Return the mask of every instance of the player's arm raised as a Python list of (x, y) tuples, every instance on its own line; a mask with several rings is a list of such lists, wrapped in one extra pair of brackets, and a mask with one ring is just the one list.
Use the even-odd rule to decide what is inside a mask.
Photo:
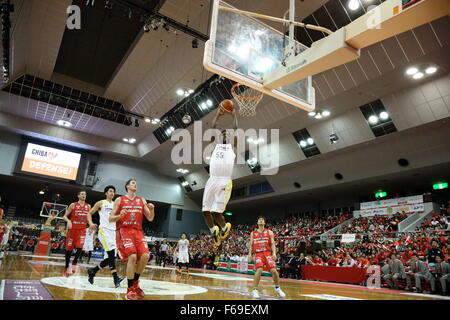
[(155, 217), (154, 210), (155, 206), (151, 203), (146, 203), (145, 199), (144, 201), (145, 202), (144, 209), (144, 214), (148, 221), (150, 221), (150, 222), (154, 220), (154, 215)]
[(125, 214), (124, 210), (118, 214), (118, 210), (121, 202), (120, 197), (115, 200), (112, 211), (111, 211), (109, 219), (109, 222), (115, 222), (119, 220), (126, 215)]
[(233, 143), (234, 151), (236, 151), (237, 147), (237, 140), (238, 138), (236, 130), (238, 129), (238, 121), (235, 109), (233, 109), (232, 114), (234, 118), (233, 123), (234, 130), (234, 134)]
[[(223, 113), (219, 106), (217, 109), (217, 111), (212, 121), (211, 129), (216, 129), (217, 123), (217, 119), (218, 121), (219, 116), (223, 115)], [(214, 143), (216, 138), (214, 134), (211, 138), (211, 142)]]
[(72, 209), (73, 211), (74, 206), (73, 202), (72, 204), (70, 204), (63, 217), (63, 219), (67, 224), (67, 229), (71, 229), (72, 227), (72, 223), (70, 219), (68, 217), (71, 213)]
[(97, 227), (97, 225), (93, 223), (92, 219), (92, 215), (97, 212), (97, 211), (101, 209), (102, 205), (102, 201), (98, 201), (91, 209), (88, 213), (87, 215), (88, 225), (89, 223), (89, 228), (93, 231), (95, 231)]
[(271, 242), (272, 256), (275, 262), (277, 259), (277, 255), (275, 242), (274, 238), (274, 234), (271, 230), (269, 231)]
[(253, 231), (250, 235), (249, 245), (248, 252), (248, 262), (251, 262), (252, 260), (252, 255), (253, 239)]

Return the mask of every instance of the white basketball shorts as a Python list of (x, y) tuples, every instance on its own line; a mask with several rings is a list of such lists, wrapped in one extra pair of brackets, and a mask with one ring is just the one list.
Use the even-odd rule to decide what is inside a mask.
[(114, 230), (109, 229), (100, 227), (99, 230), (98, 234), (98, 238), (100, 241), (102, 245), (105, 252), (115, 249), (117, 249), (116, 240), (116, 231)]
[(232, 180), (229, 178), (217, 177), (211, 176), (208, 180), (206, 184), (203, 196), (202, 205), (202, 211), (208, 211), (212, 212), (223, 213), (230, 198), (232, 189)]

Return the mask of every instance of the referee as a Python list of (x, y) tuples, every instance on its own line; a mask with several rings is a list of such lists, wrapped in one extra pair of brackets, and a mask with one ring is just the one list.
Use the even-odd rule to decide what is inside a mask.
[(160, 246), (160, 264), (161, 262), (163, 263), (163, 267), (165, 267), (166, 259), (167, 257), (168, 245), (166, 240), (163, 240), (162, 244)]

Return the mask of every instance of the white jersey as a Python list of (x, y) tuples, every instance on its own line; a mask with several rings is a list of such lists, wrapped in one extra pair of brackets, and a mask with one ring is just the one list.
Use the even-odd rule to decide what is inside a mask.
[(231, 144), (216, 144), (215, 148), (212, 154), (210, 162), (210, 176), (218, 177), (231, 178), (233, 171), (234, 165), (234, 161), (236, 156), (234, 152)]
[(188, 246), (189, 242), (186, 238), (186, 240), (179, 239), (181, 240), (178, 241), (179, 253), (188, 253)]
[(109, 222), (109, 220), (110, 214), (113, 208), (114, 202), (109, 202), (106, 200), (102, 200), (102, 205), (100, 211), (99, 209), (100, 221), (100, 227), (110, 230), (116, 230), (116, 222)]

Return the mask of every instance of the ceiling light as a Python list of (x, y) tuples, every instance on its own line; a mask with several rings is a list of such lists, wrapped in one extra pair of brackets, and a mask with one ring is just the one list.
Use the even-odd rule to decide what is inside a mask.
[(314, 140), (312, 138), (308, 138), (307, 141), (307, 142), (309, 145), (313, 145), (314, 144)]
[(206, 103), (210, 108), (213, 104), (213, 103), (209, 98), (206, 102)]
[(315, 115), (316, 120), (317, 119), (321, 119), (322, 118), (322, 114), (318, 113)]
[(155, 118), (151, 120), (151, 123), (154, 124), (158, 124), (160, 121), (160, 119), (156, 118)]
[(330, 115), (330, 111), (326, 110), (325, 109), (322, 113), (322, 116), (326, 117)]
[(205, 102), (202, 102), (201, 105), (200, 104), (202, 110), (208, 109), (207, 108), (207, 106)]
[(179, 89), (175, 92), (178, 93), (176, 94), (180, 96), (184, 94), (186, 92), (182, 89)]
[(171, 127), (170, 125), (169, 130), (173, 132), (175, 129), (172, 125)]
[(73, 125), (68, 121), (66, 121), (61, 119), (57, 121), (57, 124), (61, 126), (70, 127)]
[(123, 138), (124, 143), (125, 142), (129, 142), (129, 139), (127, 138)]
[(433, 67), (429, 67), (424, 71), (428, 74), (432, 74), (436, 72), (437, 71), (437, 67), (431, 66)]
[(373, 124), (377, 124), (378, 122), (378, 117), (374, 115), (370, 116), (368, 119), (369, 123)]
[(178, 172), (182, 172), (183, 169), (180, 168), (180, 169), (175, 170)]
[(424, 74), (422, 72), (418, 72), (414, 74), (413, 77), (415, 79), (420, 79), (424, 77)]
[(313, 117), (316, 115), (316, 112), (312, 111), (314, 112), (310, 112), (309, 111), (308, 116)]
[(307, 146), (307, 142), (303, 140), (301, 141), (300, 142), (300, 146), (304, 148), (305, 147)]
[(353, 11), (357, 10), (360, 6), (360, 4), (358, 0), (350, 0), (348, 3), (348, 8)]
[(40, 190), (39, 193), (41, 195), (45, 194), (45, 191), (44, 190)]
[(406, 72), (406, 74), (411, 76), (415, 74), (419, 71), (418, 68), (414, 67), (409, 68)]
[(188, 92), (190, 94), (191, 94), (195, 91), (193, 89), (189, 89)]
[(181, 183), (183, 187), (185, 187), (189, 185), (189, 182), (185, 181)]
[(135, 143), (136, 141), (136, 139), (134, 138), (130, 138), (129, 141), (131, 143)]
[(381, 112), (379, 116), (381, 118), (379, 119), (386, 120), (389, 118), (389, 114), (387, 112), (383, 111), (384, 112)]
[(247, 142), (252, 143), (253, 141), (253, 139), (252, 138), (248, 138), (247, 141)]
[(150, 123), (151, 121), (151, 119), (150, 118), (146, 118), (143, 120), (147, 123)]

